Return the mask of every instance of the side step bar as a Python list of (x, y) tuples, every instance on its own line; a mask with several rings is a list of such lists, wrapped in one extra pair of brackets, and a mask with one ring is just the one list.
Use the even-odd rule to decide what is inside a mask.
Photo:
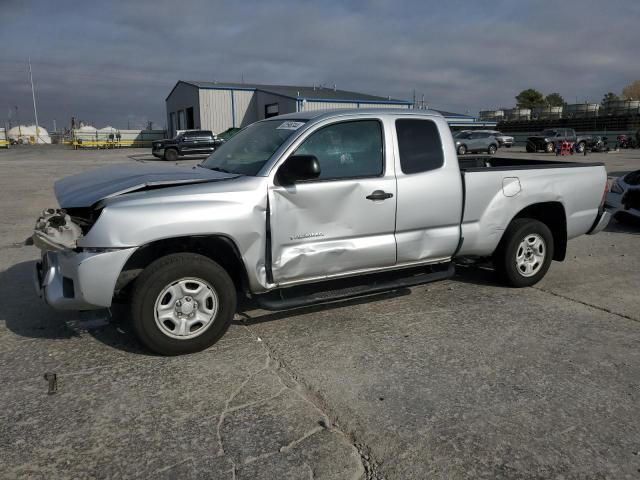
[(451, 263), (413, 269), (399, 270), (383, 274), (369, 274), (369, 275), (281, 289), (267, 293), (252, 296), (259, 306), (267, 310), (283, 310), (324, 303), (375, 293), (404, 288), (450, 278), (455, 274), (455, 263)]

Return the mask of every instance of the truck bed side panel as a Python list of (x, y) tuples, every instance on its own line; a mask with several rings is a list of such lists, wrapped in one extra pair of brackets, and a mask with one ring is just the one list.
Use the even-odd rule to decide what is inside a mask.
[(475, 255), (484, 256), (492, 254), (512, 219), (523, 209), (534, 204), (549, 202), (560, 202), (564, 207), (567, 220), (567, 238), (570, 239), (585, 233), (590, 229), (597, 216), (606, 182), (606, 172), (603, 166), (577, 166), (569, 168), (514, 169), (510, 171), (505, 169), (474, 171), (465, 172), (466, 198), (462, 229), (464, 240), (459, 255)]

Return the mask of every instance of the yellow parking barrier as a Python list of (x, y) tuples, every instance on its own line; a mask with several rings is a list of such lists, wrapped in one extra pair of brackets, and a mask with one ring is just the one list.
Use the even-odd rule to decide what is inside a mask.
[(153, 140), (123, 140), (117, 141), (83, 140), (73, 140), (71, 143), (74, 149), (89, 147), (102, 148), (108, 149), (112, 148), (131, 147), (151, 147)]
[(10, 142), (7, 140), (0, 140), (0, 148), (9, 148)]

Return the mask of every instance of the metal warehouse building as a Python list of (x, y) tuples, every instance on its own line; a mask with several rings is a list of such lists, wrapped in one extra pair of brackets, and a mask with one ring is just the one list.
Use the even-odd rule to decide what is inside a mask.
[(412, 102), (323, 87), (288, 86), (185, 81), (178, 81), (166, 99), (167, 121), (168, 132), (172, 137), (177, 130), (190, 129), (206, 129), (218, 134), (232, 127), (240, 128), (259, 120), (281, 114), (305, 111), (346, 108), (412, 108)]

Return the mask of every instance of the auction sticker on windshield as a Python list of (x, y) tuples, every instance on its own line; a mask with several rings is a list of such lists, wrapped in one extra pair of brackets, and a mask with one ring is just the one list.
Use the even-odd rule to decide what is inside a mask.
[(296, 130), (301, 127), (304, 123), (305, 122), (293, 121), (286, 121), (281, 124), (281, 125), (277, 127), (277, 129)]

